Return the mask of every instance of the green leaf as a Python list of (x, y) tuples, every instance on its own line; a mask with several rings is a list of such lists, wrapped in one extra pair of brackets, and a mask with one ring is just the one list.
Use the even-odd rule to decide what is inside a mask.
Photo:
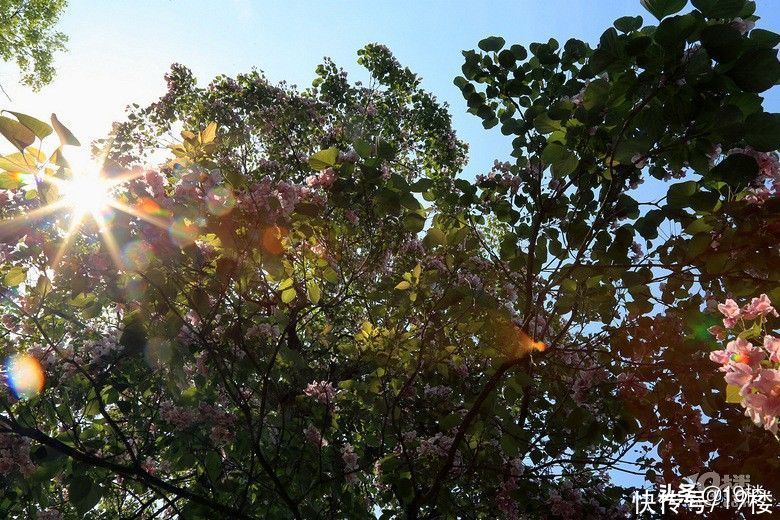
[(0, 116), (0, 133), (18, 149), (23, 152), (25, 148), (34, 143), (36, 138), (35, 134), (29, 129), (20, 123), (20, 122), (5, 116)]
[(576, 168), (578, 164), (578, 158), (572, 151), (557, 143), (548, 143), (542, 153), (541, 157), (545, 164), (551, 165), (554, 177), (561, 178), (573, 172)]
[(726, 74), (733, 79), (736, 84), (745, 91), (760, 93), (774, 86), (780, 79), (780, 63), (777, 58), (777, 49), (760, 48), (746, 53), (742, 56), (733, 68), (729, 70)]
[(526, 59), (528, 54), (526, 48), (521, 45), (515, 44), (510, 47), (510, 51), (518, 61), (522, 61)]
[(577, 289), (577, 283), (575, 280), (571, 279), (564, 279), (561, 284), (562, 289), (566, 292), (574, 293)]
[(17, 266), (10, 269), (6, 274), (4, 278), (5, 284), (10, 287), (15, 287), (23, 283), (26, 279), (27, 273), (25, 269)]
[(432, 227), (428, 229), (424, 242), (427, 247), (430, 247), (434, 245), (446, 245), (446, 236), (444, 232), (440, 229), (436, 227)]
[(534, 118), (533, 124), (538, 131), (543, 134), (548, 134), (555, 131), (561, 130), (562, 128), (561, 122), (550, 118), (547, 112), (543, 112)]
[(210, 122), (204, 130), (200, 132), (200, 140), (202, 144), (208, 144), (214, 141), (216, 136), (217, 126), (217, 122)]
[(768, 152), (780, 149), (780, 114), (760, 112), (749, 115), (745, 123), (746, 132), (745, 137), (745, 141), (756, 150)]
[(692, 4), (708, 18), (728, 18), (730, 19), (739, 16), (745, 6), (745, 0), (692, 0)]
[(591, 82), (585, 90), (583, 97), (583, 105), (585, 109), (590, 110), (603, 107), (607, 102), (609, 98), (610, 86), (609, 82), (603, 79), (598, 79)]
[(727, 384), (726, 391), (726, 403), (739, 404), (742, 399), (740, 395), (740, 386), (731, 384)]
[(310, 301), (315, 305), (320, 301), (321, 295), (321, 291), (319, 286), (314, 280), (310, 280), (307, 284), (307, 290), (308, 296)]
[(667, 202), (670, 206), (679, 208), (684, 207), (688, 204), (690, 198), (698, 189), (698, 184), (694, 181), (687, 181), (685, 182), (677, 183), (670, 186), (667, 193)]
[(780, 43), (780, 35), (771, 31), (760, 29), (753, 29), (749, 35), (750, 40), (758, 43), (762, 47), (769, 48), (773, 48)]
[(22, 181), (18, 174), (9, 172), (0, 172), (0, 189), (9, 190), (17, 189), (23, 185)]
[(297, 295), (297, 291), (293, 288), (289, 288), (284, 290), (283, 290), (281, 294), (281, 299), (283, 303), (288, 304), (294, 300)]
[(309, 158), (309, 164), (311, 168), (318, 171), (325, 170), (326, 168), (335, 166), (338, 158), (338, 149), (332, 147), (316, 153)]
[(68, 487), (68, 500), (77, 504), (87, 498), (93, 485), (92, 479), (86, 476), (76, 476), (74, 475), (71, 480)]
[(221, 459), (218, 453), (214, 451), (210, 451), (206, 456), (204, 463), (204, 467), (207, 475), (212, 482), (218, 482), (221, 472)]
[(21, 113), (11, 111), (7, 111), (15, 116), (20, 123), (31, 131), (41, 140), (51, 134), (53, 130), (50, 125), (34, 117)]
[(424, 228), (426, 219), (422, 216), (417, 213), (410, 212), (404, 215), (403, 220), (404, 229), (411, 232), (419, 232)]
[(408, 290), (411, 286), (411, 284), (407, 281), (400, 281), (395, 287), (396, 290)]
[(478, 43), (478, 47), (482, 50), (486, 52), (496, 52), (502, 49), (505, 44), (504, 38), (495, 36), (485, 38)]
[(740, 32), (733, 27), (723, 24), (719, 24), (705, 27), (701, 32), (700, 37), (702, 44), (710, 56), (720, 62), (728, 62), (737, 58), (742, 50), (742, 45), (743, 37)]
[(66, 127), (60, 122), (55, 113), (52, 113), (51, 118), (52, 125), (59, 138), (61, 145), (65, 145), (80, 146), (80, 143), (68, 128)]
[(626, 16), (616, 19), (613, 25), (619, 30), (624, 33), (628, 33), (632, 31), (637, 30), (642, 27), (643, 20), (641, 16), (632, 17), (630, 16)]
[(717, 165), (711, 169), (707, 176), (708, 179), (726, 182), (728, 184), (733, 187), (745, 186), (757, 176), (758, 172), (758, 164), (754, 158), (745, 154), (735, 153), (728, 156)]
[(660, 21), (665, 17), (678, 12), (684, 8), (687, 3), (687, 0), (641, 0), (641, 5)]

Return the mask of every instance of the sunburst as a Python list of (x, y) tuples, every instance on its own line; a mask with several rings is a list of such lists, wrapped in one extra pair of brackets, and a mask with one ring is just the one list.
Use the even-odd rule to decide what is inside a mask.
[(123, 202), (118, 195), (122, 186), (140, 176), (140, 172), (128, 172), (108, 177), (105, 172), (105, 153), (91, 159), (77, 152), (66, 162), (62, 161), (65, 177), (60, 177), (50, 174), (53, 170), (51, 163), (40, 165), (33, 177), (38, 188), (54, 194), (53, 200), (48, 200), (43, 206), (4, 222), (0, 222), (0, 234), (19, 226), (24, 226), (52, 215), (60, 214), (68, 217), (66, 228), (56, 252), (52, 258), (49, 267), (56, 270), (78, 233), (82, 231), (90, 221), (94, 223), (109, 254), (117, 269), (125, 269), (125, 263), (122, 258), (119, 247), (111, 231), (110, 221), (114, 212), (122, 212), (144, 220), (165, 229), (169, 226), (167, 220), (147, 213), (143, 208), (135, 208)]

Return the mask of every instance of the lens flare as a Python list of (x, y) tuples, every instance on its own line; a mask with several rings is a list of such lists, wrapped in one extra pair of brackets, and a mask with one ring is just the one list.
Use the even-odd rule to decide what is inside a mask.
[(206, 204), (209, 212), (216, 216), (223, 216), (228, 214), (236, 206), (236, 199), (229, 187), (217, 186), (209, 191), (206, 197)]
[(14, 395), (18, 399), (29, 399), (35, 397), (43, 390), (45, 379), (44, 371), (39, 361), (30, 355), (22, 354), (17, 354), (9, 357), (6, 362), (6, 367), (8, 384)]
[(264, 229), (262, 235), (262, 247), (268, 252), (274, 255), (280, 255), (284, 250), (283, 240), (284, 240), (287, 234), (287, 229), (281, 226), (272, 226)]
[(170, 216), (170, 212), (161, 207), (157, 202), (150, 198), (146, 197), (142, 197), (136, 202), (135, 209), (143, 215), (164, 218)]
[(151, 261), (154, 253), (150, 245), (143, 241), (136, 240), (128, 243), (123, 250), (123, 259), (127, 268), (134, 271), (142, 271), (146, 269)]
[(200, 232), (197, 223), (193, 220), (182, 217), (177, 217), (171, 225), (169, 232), (172, 240), (181, 247), (189, 245), (195, 242)]
[(63, 194), (68, 205), (75, 209), (80, 215), (89, 214), (99, 214), (106, 210), (112, 197), (109, 184), (96, 172), (92, 173), (84, 173), (74, 177), (72, 180), (62, 185)]

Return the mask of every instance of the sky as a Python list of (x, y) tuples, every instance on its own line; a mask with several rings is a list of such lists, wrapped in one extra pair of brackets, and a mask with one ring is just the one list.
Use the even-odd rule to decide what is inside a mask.
[[(124, 109), (130, 103), (148, 104), (166, 91), (163, 76), (174, 61), (189, 66), (203, 85), (219, 73), (232, 75), (258, 67), (273, 81), (285, 80), (305, 88), (312, 82), (316, 65), (327, 55), (346, 70), (354, 80), (368, 77), (356, 62), (356, 51), (369, 42), (385, 43), (402, 63), (422, 77), (425, 88), (450, 105), (457, 134), (471, 145), (470, 162), (465, 173), (470, 177), (488, 171), (494, 159), (507, 160), (512, 148), (497, 128), (485, 132), (478, 118), (466, 113), (465, 102), (451, 80), (461, 72), (462, 50), (475, 48), (478, 40), (491, 35), (502, 35), (509, 44), (557, 39), (562, 43), (571, 36), (596, 44), (601, 33), (619, 16), (641, 14), (649, 24), (654, 19), (634, 0), (493, 0), (489, 2), (446, 0), (294, 0), (283, 2), (240, 0), (70, 0), (58, 27), (69, 39), (67, 52), (56, 55), (57, 76), (52, 84), (35, 93), (17, 83), (18, 75), (13, 66), (0, 63), (0, 82), (12, 99), (0, 95), (0, 108), (31, 114), (45, 120), (54, 111), (83, 143), (105, 136), (113, 121), (123, 119)], [(780, 4), (775, 0), (758, 0), (759, 26), (780, 33)], [(767, 95), (766, 110), (780, 111), (780, 93), (777, 88)]]

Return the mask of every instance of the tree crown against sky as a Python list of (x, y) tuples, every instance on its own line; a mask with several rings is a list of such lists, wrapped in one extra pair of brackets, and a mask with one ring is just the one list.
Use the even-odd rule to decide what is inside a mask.
[[(508, 158), (472, 183), (459, 176), (466, 154), (444, 107), (381, 45), (369, 45), (358, 53), (371, 78), (369, 85), (355, 85), (329, 60), (306, 91), (270, 84), (260, 73), (218, 78), (202, 89), (183, 65), (171, 67), (166, 95), (148, 107), (137, 106), (94, 151), (105, 161), (104, 201), (82, 197), (79, 169), (66, 162), (74, 137), (54, 116), (50, 125), (18, 113), (1, 120), (2, 134), (20, 150), (1, 161), (3, 354), (12, 356), (6, 374), (14, 392), (4, 394), (0, 419), (0, 506), (6, 514), (102, 518), (126, 515), (269, 517), (431, 517), (517, 515), (558, 518), (621, 517), (629, 490), (609, 478), (622, 471), (670, 482), (706, 468), (750, 477), (777, 492), (778, 444), (771, 434), (773, 408), (759, 399), (776, 367), (770, 340), (761, 360), (752, 348), (778, 328), (771, 300), (778, 301), (778, 115), (764, 112), (760, 94), (778, 82), (777, 34), (752, 27), (754, 3), (694, 1), (695, 10), (680, 16), (685, 1), (644, 1), (659, 23), (646, 26), (641, 17), (621, 17), (594, 48), (578, 40), (508, 46), (500, 36), (487, 38), (465, 54), (462, 75), (455, 79), (471, 112), (513, 139)], [(756, 377), (727, 375), (749, 401), (749, 418), (729, 397), (709, 353), (731, 375), (743, 360)], [(742, 341), (719, 350), (716, 303)], [(641, 185), (645, 179), (671, 184), (661, 200), (644, 200)], [(153, 171), (141, 168), (164, 147), (167, 163)], [(35, 140), (60, 140), (53, 153), (39, 151)], [(46, 380), (24, 376), (41, 366)]]
[(22, 73), (21, 81), (36, 90), (52, 81), (55, 71), (53, 63), (53, 55), (58, 51), (64, 50), (67, 38), (63, 33), (56, 31), (54, 27), (67, 3), (66, 0), (1, 0), (0, 5), (0, 59), (7, 62), (14, 61)]

